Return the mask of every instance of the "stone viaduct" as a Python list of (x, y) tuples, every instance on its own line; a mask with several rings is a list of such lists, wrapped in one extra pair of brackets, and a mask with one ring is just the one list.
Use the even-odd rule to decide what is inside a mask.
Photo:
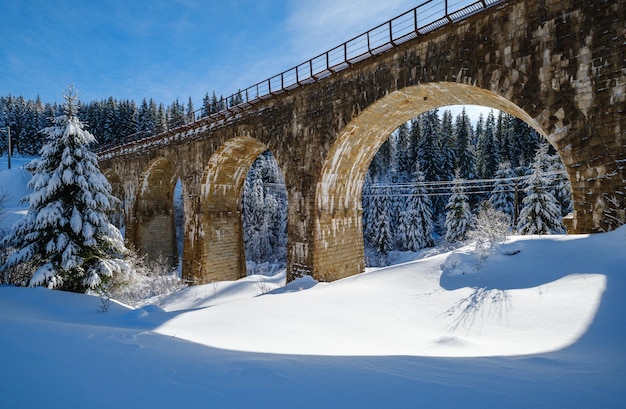
[(422, 34), (352, 64), (337, 72), (299, 85), (220, 119), (206, 118), (150, 139), (100, 152), (100, 167), (114, 186), (114, 193), (123, 200), (127, 239), (145, 254), (176, 255), (173, 216), (173, 189), (178, 179), (182, 182), (184, 203), (183, 277), (197, 284), (246, 276), (240, 208), (242, 188), (248, 170), (258, 155), (269, 148), (283, 172), (288, 196), (287, 280), (308, 274), (321, 281), (331, 281), (364, 271), (361, 192), (366, 170), (379, 147), (399, 125), (428, 110), (448, 105), (468, 104), (481, 105), (505, 111), (526, 121), (556, 148), (567, 170), (572, 187), (574, 211), (567, 223), (569, 233), (589, 233), (610, 230), (625, 222), (626, 136), (626, 0), (512, 0), (496, 2), (486, 9)]

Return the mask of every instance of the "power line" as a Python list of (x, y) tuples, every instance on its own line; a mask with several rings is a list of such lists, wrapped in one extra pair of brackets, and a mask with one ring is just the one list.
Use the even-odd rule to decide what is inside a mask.
[[(505, 178), (478, 179), (451, 181), (431, 181), (399, 183), (373, 184), (368, 186), (370, 193), (363, 194), (363, 197), (383, 197), (392, 196), (396, 197), (435, 196), (448, 196), (452, 194), (452, 189), (459, 184), (463, 189), (463, 193), (470, 195), (488, 194), (492, 193), (496, 186), (501, 186), (505, 188), (498, 192), (511, 193), (519, 192), (520, 189), (532, 175), (525, 175)], [(559, 170), (560, 171), (541, 172), (540, 176), (553, 178), (553, 176), (565, 174), (567, 172)], [(427, 190), (428, 193), (402, 192), (411, 189), (422, 188)], [(388, 190), (384, 193), (375, 192), (378, 190)]]

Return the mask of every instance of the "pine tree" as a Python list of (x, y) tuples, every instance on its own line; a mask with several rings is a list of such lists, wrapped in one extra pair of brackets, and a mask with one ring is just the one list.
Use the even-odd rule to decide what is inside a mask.
[(496, 139), (495, 128), (495, 118), (492, 110), (487, 116), (487, 120), (482, 129), (480, 129), (477, 154), (477, 162), (476, 164), (479, 177), (485, 179), (492, 178), (498, 168), (499, 156), (498, 143)]
[[(144, 98), (138, 111), (137, 132), (142, 132), (146, 135), (151, 135), (155, 133), (156, 127), (156, 117), (157, 115), (156, 106), (153, 100), (150, 100), (150, 103)], [(154, 110), (152, 109), (154, 104)]]
[(456, 118), (455, 125), (454, 139), (456, 155), (456, 167), (460, 172), (461, 177), (467, 179), (473, 179), (475, 174), (474, 169), (474, 160), (470, 143), (472, 136), (471, 124), (464, 108), (462, 111)]
[(399, 176), (398, 179), (399, 182), (406, 181), (412, 170), (411, 151), (411, 137), (409, 128), (406, 124), (402, 124), (398, 129), (396, 140), (397, 140), (396, 146), (397, 158), (397, 172)]
[(202, 102), (202, 106), (201, 117), (205, 117), (209, 115), (211, 112), (211, 99), (208, 93), (208, 91), (203, 98)]
[(407, 206), (411, 208), (415, 215), (411, 214), (409, 226), (413, 226), (415, 238), (411, 239), (416, 241), (414, 248), (419, 249), (432, 246), (433, 242), (432, 235), (434, 228), (433, 222), (432, 205), (427, 189), (424, 184), (425, 180), (424, 174), (417, 166), (416, 173), (417, 183), (414, 196), (412, 195)]
[(186, 118), (185, 122), (186, 124), (195, 122), (195, 112), (193, 102), (191, 97), (189, 97), (186, 112)]
[(156, 133), (162, 133), (167, 131), (168, 129), (167, 117), (166, 110), (163, 104), (159, 104), (157, 111), (157, 113), (155, 119), (155, 125)]
[(441, 132), (439, 142), (440, 161), (441, 165), (439, 175), (439, 180), (446, 181), (450, 181), (454, 179), (455, 171), (455, 166), (457, 159), (455, 148), (454, 133), (452, 122), (452, 115), (450, 110), (444, 110), (441, 123)]
[(243, 201), (242, 210), (243, 223), (246, 234), (244, 235), (245, 241), (246, 259), (259, 263), (262, 261), (263, 247), (263, 239), (264, 207), (265, 199), (260, 167), (254, 164), (251, 168), (244, 184)]
[(393, 249), (392, 243), (391, 222), (389, 214), (389, 192), (387, 188), (376, 188), (371, 190), (373, 198), (372, 203), (372, 208), (368, 222), (367, 231), (368, 240), (371, 246), (378, 254), (377, 265), (386, 265), (388, 253)]
[(523, 205), (518, 222), (518, 231), (522, 234), (539, 234), (562, 233), (564, 229), (561, 223), (561, 212), (559, 204), (555, 197), (550, 192), (550, 181), (546, 174), (542, 171), (542, 164), (545, 159), (547, 151), (547, 145), (542, 145), (537, 151), (533, 165), (533, 172), (527, 180), (525, 191), (526, 196), (523, 200)]
[(220, 104), (214, 91), (213, 91), (210, 103), (210, 113), (215, 113), (219, 112), (221, 108), (220, 105)]
[(65, 92), (65, 114), (55, 117), (53, 126), (43, 129), (49, 140), (41, 151), (41, 157), (30, 164), (34, 175), (28, 185), (34, 191), (23, 199), (30, 204), (27, 215), (15, 225), (11, 233), (3, 239), (2, 245), (18, 248), (8, 258), (2, 269), (12, 268), (24, 263), (32, 263), (36, 269), (30, 281), (30, 285), (46, 285), (51, 288), (80, 292), (100, 286), (105, 280), (121, 270), (123, 263), (121, 259), (125, 250), (121, 233), (107, 220), (107, 214), (116, 200), (111, 194), (111, 187), (106, 179), (100, 172), (96, 155), (87, 148), (96, 141), (93, 135), (83, 129), (83, 125), (77, 117), (77, 95), (71, 87)]
[(513, 164), (518, 164), (520, 159), (519, 154), (514, 152), (518, 140), (512, 135), (513, 131), (512, 125), (514, 117), (502, 111), (499, 111), (495, 127), (495, 138), (498, 142), (498, 154), (501, 162), (508, 161)]
[(444, 238), (447, 242), (452, 242), (464, 240), (471, 222), (472, 217), (468, 201), (468, 196), (464, 193), (463, 182), (460, 176), (460, 172), (458, 170), (455, 177), (453, 190), (446, 206), (446, 219), (445, 224), (446, 230)]
[(417, 142), (417, 148), (416, 161), (419, 161), (419, 166), (424, 173), (426, 181), (434, 181), (441, 180), (441, 157), (440, 146), (438, 141), (440, 130), (438, 115), (437, 110), (433, 110), (421, 115), (419, 121), (415, 121), (420, 125), (417, 126), (419, 133), (416, 138)]
[(489, 198), (489, 201), (491, 205), (495, 210), (500, 211), (510, 216), (514, 216), (515, 210), (515, 195), (514, 188), (510, 179), (515, 176), (509, 162), (503, 162), (505, 163), (500, 163), (495, 175), (497, 180)]
[(120, 120), (118, 132), (118, 139), (124, 139), (135, 133), (137, 128), (137, 123), (138, 113), (136, 103), (130, 100), (125, 100), (120, 103)]
[(518, 118), (512, 117), (510, 127), (511, 125), (511, 131), (509, 134), (509, 142), (511, 154), (511, 162), (526, 165), (532, 163), (536, 151), (541, 143), (542, 138), (522, 120)]
[(572, 198), (571, 185), (565, 170), (565, 168), (558, 154), (548, 155), (548, 166), (547, 171), (552, 174), (552, 193), (559, 203), (561, 210), (561, 215), (565, 216), (572, 211)]

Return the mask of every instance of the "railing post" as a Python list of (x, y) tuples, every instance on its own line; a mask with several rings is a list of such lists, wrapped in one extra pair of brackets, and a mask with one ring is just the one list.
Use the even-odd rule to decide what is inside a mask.
[(389, 40), (390, 44), (395, 45), (393, 41), (392, 21), (393, 20), (390, 20), (389, 23)]
[(453, 22), (449, 15), (448, 10), (448, 0), (445, 0), (445, 16), (449, 22), (450, 23), (452, 24)]
[(368, 53), (372, 54), (371, 53), (371, 49), (370, 38), (370, 33), (368, 30), (367, 35), (367, 41)]
[(345, 42), (344, 45), (344, 63), (347, 63), (348, 62), (347, 51), (347, 42)]

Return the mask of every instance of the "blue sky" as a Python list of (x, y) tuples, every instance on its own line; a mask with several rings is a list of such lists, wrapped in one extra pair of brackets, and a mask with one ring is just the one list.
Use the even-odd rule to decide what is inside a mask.
[(201, 0), (0, 0), (0, 95), (21, 95), (32, 100), (39, 95), (44, 102), (60, 101), (64, 88), (74, 83), (84, 102), (108, 98), (141, 100), (146, 97), (167, 104), (177, 99), (184, 103), (191, 96), (197, 109), (206, 92), (228, 95), (298, 64), (347, 40), (415, 6), (417, 2), (406, 0), (229, 0), (225, 1)]

